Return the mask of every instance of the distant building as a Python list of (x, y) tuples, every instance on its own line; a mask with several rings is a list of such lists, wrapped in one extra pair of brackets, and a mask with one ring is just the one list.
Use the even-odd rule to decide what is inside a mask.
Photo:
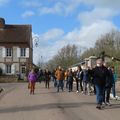
[(85, 62), (86, 66), (91, 67), (89, 68), (94, 68), (96, 65), (96, 61), (97, 57), (95, 56), (90, 56), (89, 58), (85, 58)]
[(0, 68), (2, 68), (3, 74), (8, 75), (12, 75), (19, 74), (21, 78), (23, 78), (25, 74), (26, 69), (28, 69), (32, 66), (33, 60), (33, 54), (32, 37), (32, 26), (30, 25), (14, 25), (5, 24), (5, 20), (2, 18), (0, 18)]

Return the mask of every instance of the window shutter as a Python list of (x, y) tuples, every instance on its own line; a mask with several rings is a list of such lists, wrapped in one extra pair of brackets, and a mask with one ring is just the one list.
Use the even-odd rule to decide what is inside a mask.
[(29, 58), (29, 48), (26, 48), (26, 57)]
[(6, 57), (6, 48), (4, 47), (2, 47), (2, 56), (5, 57)]
[(20, 57), (20, 48), (17, 48), (17, 57)]
[(15, 64), (12, 64), (11, 71), (12, 74), (15, 74)]

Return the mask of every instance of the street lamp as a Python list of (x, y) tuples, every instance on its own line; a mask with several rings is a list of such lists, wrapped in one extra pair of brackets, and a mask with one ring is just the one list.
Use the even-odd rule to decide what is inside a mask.
[(38, 45), (39, 37), (37, 36), (33, 36), (33, 39), (35, 43), (35, 46), (38, 47)]

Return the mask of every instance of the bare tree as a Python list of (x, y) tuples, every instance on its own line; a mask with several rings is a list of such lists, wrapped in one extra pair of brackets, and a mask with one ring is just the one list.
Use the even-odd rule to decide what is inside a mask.
[(110, 56), (116, 57), (120, 57), (120, 52), (119, 54), (120, 48), (120, 32), (118, 31), (112, 30), (112, 31), (106, 34), (101, 36), (96, 42), (94, 47), (86, 50), (84, 51), (81, 57), (83, 58), (88, 57), (91, 55), (94, 55), (99, 56), (103, 51)]
[(52, 60), (48, 61), (48, 65), (52, 68), (54, 68), (52, 66), (56, 67), (60, 65), (61, 66), (64, 68), (68, 68), (70, 66), (78, 62), (79, 60), (78, 49), (76, 45), (69, 45), (65, 46), (61, 49), (58, 51), (57, 55), (54, 56)]

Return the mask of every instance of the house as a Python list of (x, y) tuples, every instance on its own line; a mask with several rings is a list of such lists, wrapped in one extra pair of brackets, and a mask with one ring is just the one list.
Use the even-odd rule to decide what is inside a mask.
[(13, 25), (5, 24), (5, 20), (2, 18), (0, 18), (0, 67), (2, 70), (4, 75), (14, 75), (19, 74), (20, 76), (20, 78), (24, 78), (26, 69), (28, 69), (32, 66), (33, 60), (33, 54), (32, 37), (32, 26), (30, 25), (17, 25), (11, 24)]
[(77, 71), (78, 67), (79, 66), (83, 66), (81, 65), (85, 64), (85, 61), (81, 61), (81, 62), (74, 64), (67, 69), (72, 69), (72, 71)]
[(96, 56), (90, 56), (89, 58), (85, 58), (85, 65), (91, 68), (94, 68), (96, 66), (96, 62), (97, 58)]

